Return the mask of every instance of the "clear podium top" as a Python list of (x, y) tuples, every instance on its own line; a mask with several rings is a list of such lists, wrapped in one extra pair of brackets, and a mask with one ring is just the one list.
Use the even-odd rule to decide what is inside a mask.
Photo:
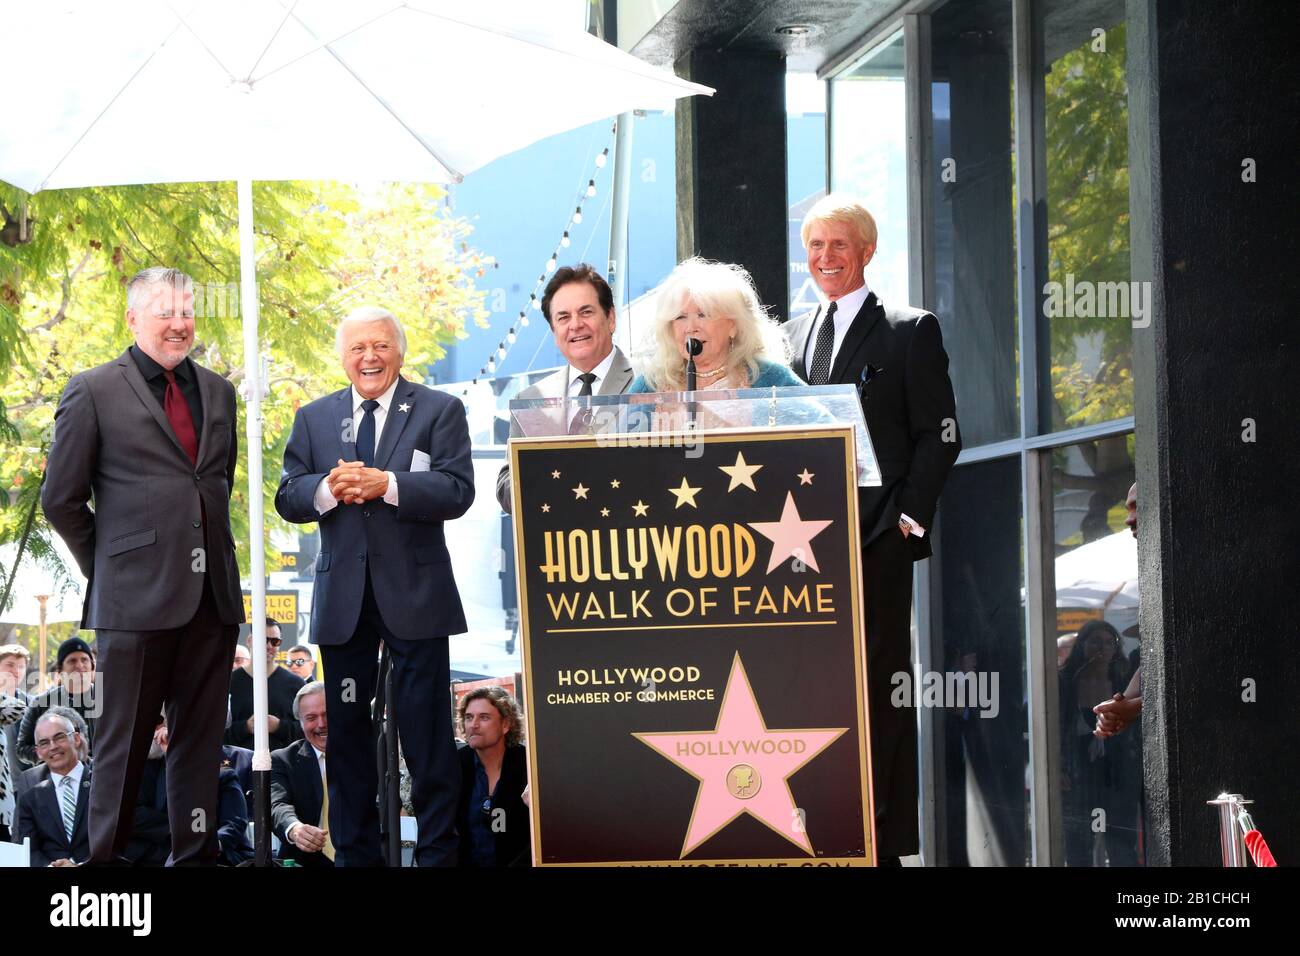
[(673, 432), (708, 431), (830, 424), (850, 424), (854, 427), (858, 486), (880, 486), (881, 476), (856, 389), (851, 385), (816, 386), (663, 392), (570, 398), (515, 399), (510, 402), (511, 438)]

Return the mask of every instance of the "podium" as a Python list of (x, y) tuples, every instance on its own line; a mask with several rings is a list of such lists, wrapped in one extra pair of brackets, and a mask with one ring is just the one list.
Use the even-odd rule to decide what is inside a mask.
[(509, 445), (530, 768), (532, 845), (535, 865), (871, 865), (874, 861), (857, 487), (881, 482), (855, 388), (843, 385), (512, 401), (515, 434)]

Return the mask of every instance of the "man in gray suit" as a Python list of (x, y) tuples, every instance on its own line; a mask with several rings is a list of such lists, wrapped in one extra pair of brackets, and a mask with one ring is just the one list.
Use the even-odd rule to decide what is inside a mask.
[(128, 285), (126, 319), (135, 341), (120, 357), (70, 378), (57, 411), (42, 496), (46, 518), (67, 544), (88, 582), (81, 627), (96, 629), (102, 680), (89, 825), (90, 863), (120, 863), (131, 837), (134, 806), (158, 713), (164, 704), (171, 733), (168, 787), (173, 866), (217, 864), (217, 793), (212, 784), (220, 768), (228, 679), (243, 608), (228, 509), (237, 462), (236, 401), (232, 384), (188, 358), (195, 336), (192, 279), (174, 269), (152, 268), (137, 274)]
[[(616, 319), (612, 292), (606, 280), (588, 264), (560, 268), (545, 287), (541, 308), (551, 328), (557, 345), (567, 362), (565, 367), (519, 393), (518, 399), (573, 398), (591, 395), (617, 395), (626, 392), (635, 376), (632, 364), (613, 342)], [(512, 513), (510, 468), (507, 463), (498, 474), (496, 496), (504, 512)], [(568, 429), (572, 434), (585, 429), (584, 412), (572, 410), (568, 414)], [(522, 434), (512, 421), (511, 438)]]

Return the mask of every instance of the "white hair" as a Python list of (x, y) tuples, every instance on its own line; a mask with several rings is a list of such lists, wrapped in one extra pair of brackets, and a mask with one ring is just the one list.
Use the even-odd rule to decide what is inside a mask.
[(312, 681), (305, 684), (298, 690), (292, 703), (292, 713), (295, 720), (301, 720), (300, 706), (300, 702), (307, 697), (319, 694), (325, 696), (326, 690), (324, 683), (320, 681)]
[(400, 354), (405, 357), (407, 343), (403, 326), (393, 313), (381, 307), (371, 306), (364, 306), (356, 309), (341, 320), (337, 328), (335, 345), (338, 352), (342, 354), (344, 330), (348, 325), (358, 323), (367, 323), (379, 321), (387, 321), (392, 324), (397, 342), (397, 346)]
[(731, 372), (744, 368), (751, 383), (758, 374), (758, 360), (763, 359), (780, 364), (788, 364), (788, 349), (780, 328), (760, 302), (750, 273), (739, 265), (715, 262), (696, 257), (680, 263), (656, 291), (655, 312), (652, 334), (653, 351), (643, 365), (646, 380), (656, 391), (678, 391), (685, 388), (684, 362), (680, 356), (673, 325), (687, 297), (693, 299), (706, 315), (730, 318), (736, 322), (735, 337), (724, 361)]
[(127, 288), (127, 308), (134, 311), (141, 307), (143, 298), (157, 285), (170, 285), (179, 291), (192, 293), (193, 279), (187, 274), (171, 267), (150, 267), (139, 272), (129, 280)]

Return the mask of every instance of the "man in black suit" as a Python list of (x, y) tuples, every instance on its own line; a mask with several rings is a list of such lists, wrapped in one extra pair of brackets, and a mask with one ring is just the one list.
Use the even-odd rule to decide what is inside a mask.
[(877, 229), (871, 214), (852, 197), (832, 194), (820, 201), (807, 213), (801, 232), (810, 270), (824, 301), (814, 314), (789, 322), (785, 331), (794, 353), (793, 370), (810, 385), (850, 383), (858, 388), (865, 418), (882, 474), (882, 485), (859, 490), (877, 852), (880, 862), (889, 865), (918, 851), (916, 722), (912, 709), (891, 706), (892, 675), (910, 671), (910, 628), (912, 563), (931, 556), (930, 535), (941, 490), (961, 448), (953, 393), (939, 323), (933, 314), (906, 307), (887, 307), (866, 285), (864, 270), (876, 251)]
[(58, 714), (46, 713), (36, 726), (36, 749), (44, 766), (29, 772), (39, 779), (19, 797), (15, 841), (30, 838), (31, 867), (66, 866), (83, 863), (90, 855), (87, 820), (91, 784), (89, 767), (78, 759), (80, 735), (70, 721)]
[(237, 458), (235, 391), (228, 381), (187, 358), (195, 335), (192, 281), (178, 270), (155, 268), (143, 271), (128, 283), (126, 319), (135, 341), (118, 359), (71, 377), (59, 404), (41, 499), (47, 519), (67, 544), (88, 582), (81, 627), (96, 629), (100, 669), (111, 676), (96, 730), (95, 772), (90, 817), (91, 863), (108, 863), (120, 860), (131, 836), (133, 810), (158, 711), (165, 704), (172, 735), (168, 793), (173, 865), (216, 865), (216, 831), (195, 832), (193, 811), (216, 818), (216, 792), (211, 783), (218, 771), (231, 661), (243, 610), (229, 511)]
[(294, 700), (294, 714), (303, 727), (304, 739), (272, 753), (271, 797), (273, 830), (281, 843), (280, 857), (308, 867), (333, 867), (335, 859), (335, 849), (329, 834), (327, 807), (325, 803), (328, 732), (325, 685), (315, 680), (303, 686)]
[(445, 540), (444, 522), (463, 516), (474, 500), (474, 474), (465, 408), (457, 398), (400, 377), (406, 337), (398, 319), (386, 310), (369, 307), (353, 311), (339, 326), (336, 345), (351, 386), (299, 408), (286, 449), (282, 479), (276, 497), (277, 513), (290, 522), (319, 524), (322, 547), (317, 559), (312, 612), (312, 642), (320, 648), (333, 732), (328, 753), (331, 813), (330, 828), (339, 866), (383, 866), (377, 805), (378, 780), (370, 703), (374, 689), (381, 641), (392, 659), (396, 716), (408, 768), (419, 831), (415, 856), (418, 866), (454, 865), (457, 849), (454, 819), (459, 784), (452, 727), (448, 636), (468, 629)]

